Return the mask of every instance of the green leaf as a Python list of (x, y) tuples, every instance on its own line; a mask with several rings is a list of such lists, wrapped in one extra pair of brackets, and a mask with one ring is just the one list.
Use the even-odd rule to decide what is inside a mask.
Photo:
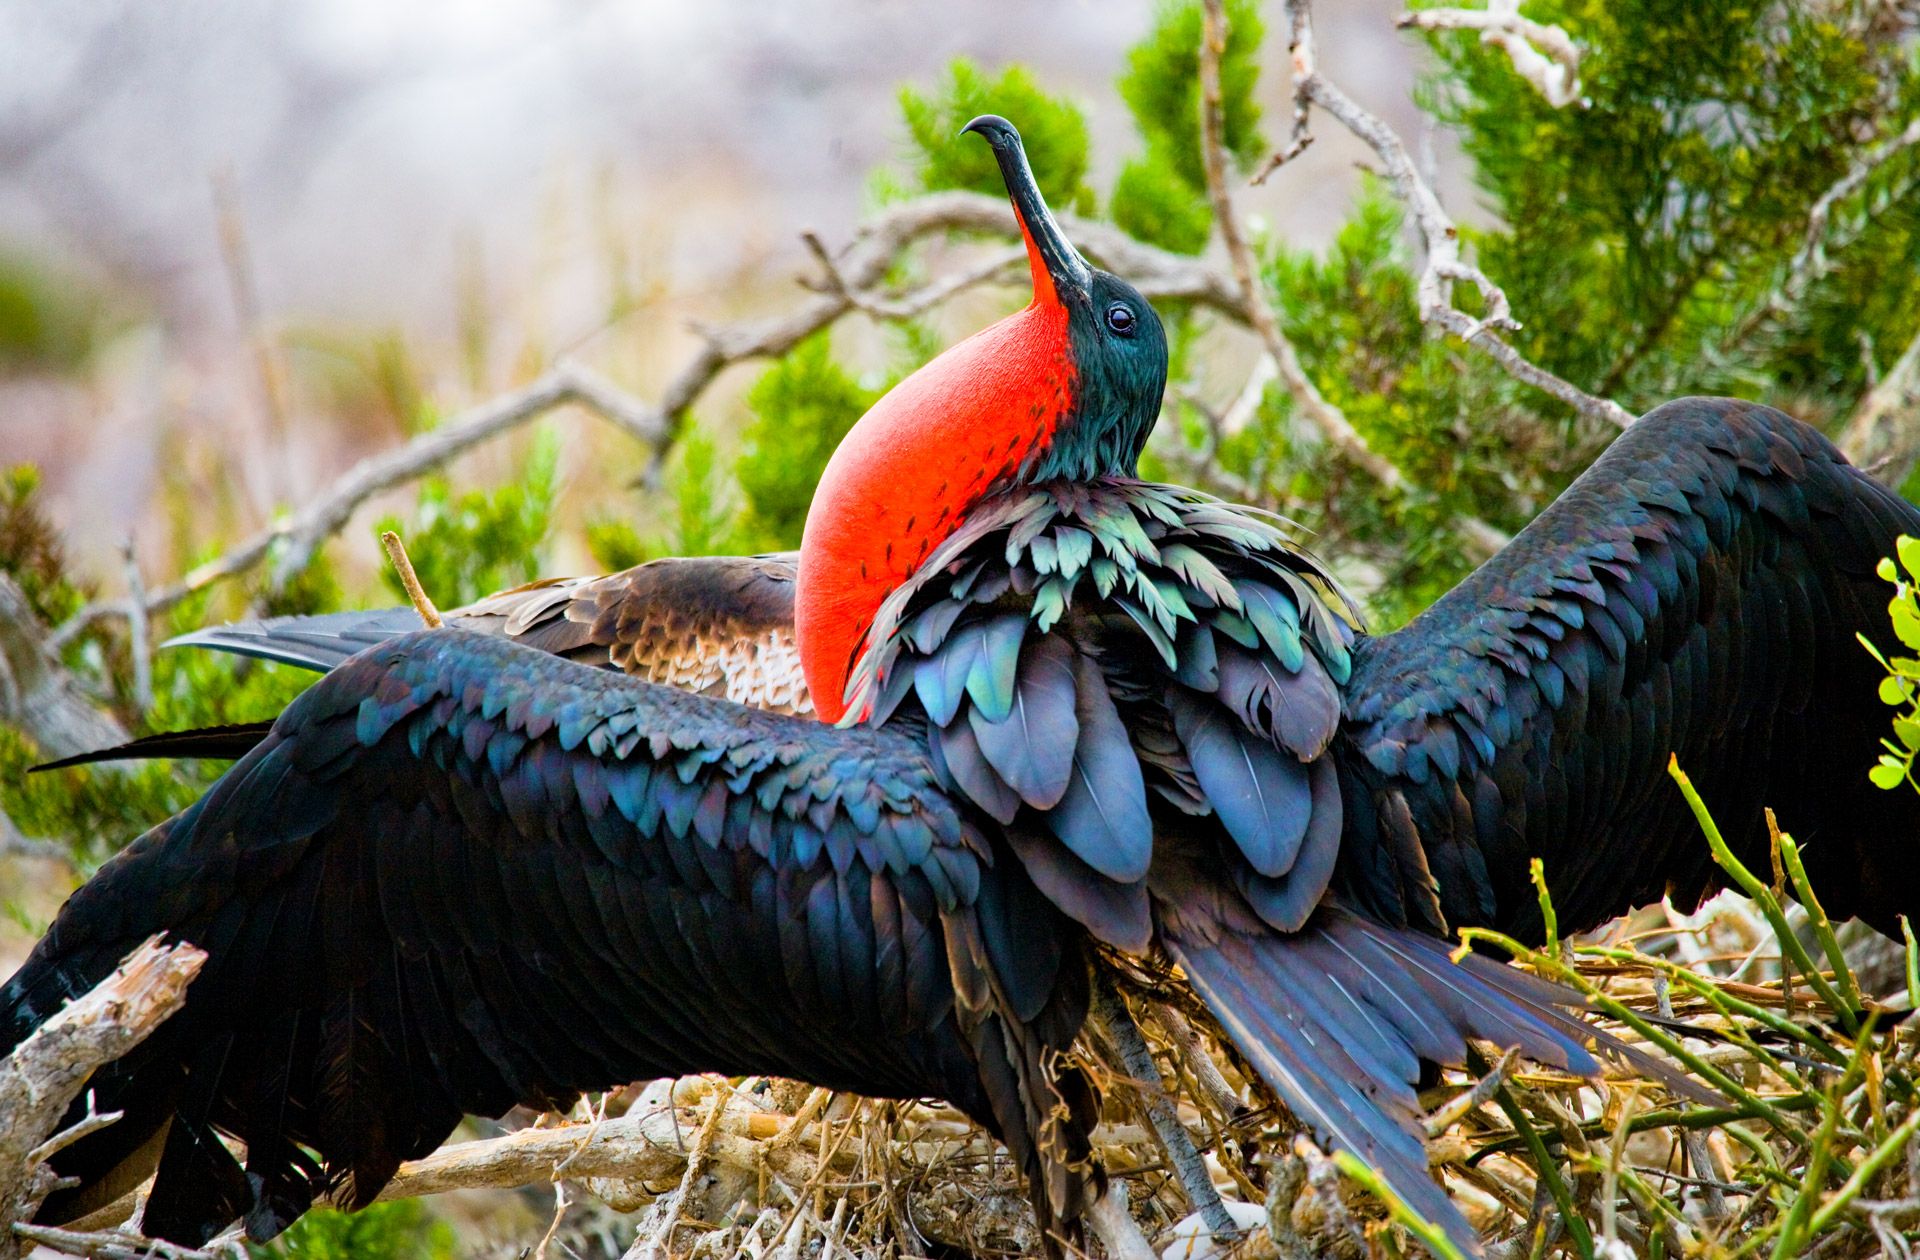
[(1920, 612), (1910, 603), (1900, 602), (1894, 604), (1890, 609), (1892, 625), (1897, 637), (1909, 648), (1920, 649)]
[(1920, 540), (1903, 534), (1896, 542), (1896, 549), (1901, 564), (1910, 575), (1920, 580)]
[(1895, 788), (1904, 780), (1906, 771), (1903, 765), (1889, 757), (1883, 756), (1876, 765), (1870, 768), (1868, 776), (1871, 782), (1877, 787), (1889, 790)]
[(1904, 718), (1894, 720), (1893, 727), (1896, 736), (1908, 751), (1920, 750), (1920, 722)]
[(1879, 687), (1879, 696), (1883, 703), (1892, 706), (1901, 706), (1910, 702), (1912, 698), (1907, 687), (1903, 685), (1899, 677), (1889, 676), (1881, 680)]

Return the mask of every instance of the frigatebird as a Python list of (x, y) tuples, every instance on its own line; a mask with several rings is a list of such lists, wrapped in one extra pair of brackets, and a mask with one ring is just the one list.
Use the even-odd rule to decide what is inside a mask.
[[(998, 155), (1032, 264), (1034, 303), (942, 355), (881, 399), (836, 453), (814, 502), (791, 586), (774, 559), (680, 563), (723, 582), (759, 565), (774, 612), (734, 643), (776, 645), (783, 597), (817, 721), (641, 680), (675, 645), (622, 650), (608, 623), (643, 574), (601, 580), (593, 615), (566, 586), (506, 595), (495, 614), (420, 633), (355, 622), (243, 628), (227, 642), (334, 667), (264, 732), (235, 736), (239, 762), (201, 801), (138, 840), (78, 892), (0, 999), (0, 1046), (13, 1044), (155, 930), (191, 939), (213, 955), (181, 1014), (100, 1080), (100, 1102), (128, 1115), (55, 1161), (79, 1185), (48, 1202), (48, 1219), (69, 1218), (159, 1166), (143, 1223), (151, 1234), (192, 1244), (238, 1219), (268, 1238), (323, 1193), (367, 1203), (403, 1159), (430, 1152), (460, 1118), (641, 1077), (701, 1070), (793, 1076), (868, 1094), (946, 1096), (1004, 1139), (1029, 1177), (1042, 1225), (1066, 1233), (1101, 1183), (1086, 1150), (1092, 1091), (1062, 1054), (1084, 1019), (1095, 945), (1175, 960), (1250, 1064), (1318, 1137), (1375, 1163), (1399, 1193), (1471, 1249), (1472, 1231), (1426, 1172), (1414, 1084), (1480, 1037), (1588, 1073), (1598, 1035), (1565, 1011), (1570, 995), (1477, 956), (1452, 957), (1445, 933), (1467, 923), (1538, 935), (1526, 859), (1542, 856), (1565, 926), (1588, 925), (1668, 887), (1697, 893), (1710, 879), (1704, 848), (1659, 771), (1676, 752), (1749, 850), (1763, 802), (1795, 821), (1830, 906), (1884, 926), (1913, 898), (1885, 835), (1913, 831), (1914, 803), (1863, 787), (1877, 748), (1873, 664), (1852, 638), (1879, 623), (1875, 563), (1920, 514), (1852, 467), (1815, 431), (1765, 406), (1692, 398), (1649, 412), (1504, 552), (1402, 631), (1371, 638), (1327, 572), (1266, 516), (1135, 476), (1163, 391), (1167, 349), (1157, 316), (1136, 290), (1081, 260), (1046, 209), (1010, 124), (989, 116), (970, 125)], [(244, 1170), (217, 1134), (246, 1142)]]

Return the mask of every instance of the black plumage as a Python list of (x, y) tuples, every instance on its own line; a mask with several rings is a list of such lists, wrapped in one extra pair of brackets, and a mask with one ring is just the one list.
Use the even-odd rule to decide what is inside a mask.
[(1920, 535), (1920, 511), (1848, 463), (1818, 432), (1770, 408), (1722, 398), (1673, 401), (1643, 417), (1505, 550), (1399, 632), (1358, 641), (1336, 758), (1353, 812), (1339, 886), (1343, 896), (1385, 920), (1444, 927), (1484, 923), (1532, 940), (1543, 930), (1527, 862), (1542, 857), (1561, 924), (1587, 928), (1670, 890), (1686, 901), (1717, 888), (1718, 875), (1689, 811), (1664, 772), (1670, 754), (1687, 770), (1743, 860), (1766, 869), (1765, 807), (1805, 845), (1807, 866), (1828, 910), (1897, 933), (1898, 915), (1920, 910), (1920, 799), (1867, 786), (1887, 718), (1875, 690), (1880, 668), (1855, 638), (1886, 639), (1888, 586), (1873, 571), (1902, 533)]
[[(120, 1166), (158, 1134), (165, 1145), (145, 1223), (153, 1234), (194, 1242), (243, 1217), (255, 1237), (271, 1237), (325, 1190), (365, 1204), (403, 1160), (430, 1153), (466, 1112), (498, 1114), (517, 1103), (560, 1105), (584, 1090), (692, 1069), (787, 1075), (868, 1094), (947, 1097), (1004, 1139), (1035, 1181), (1043, 1223), (1081, 1206), (1085, 1168), (1040, 1148), (1085, 1123), (1086, 1087), (1053, 1056), (1073, 1038), (1086, 1008), (1088, 968), (1078, 932), (1034, 890), (1003, 845), (940, 792), (919, 743), (894, 731), (847, 731), (664, 688), (460, 630), (403, 635), (350, 659), (309, 690), (200, 802), (130, 845), (77, 894), (0, 998), (0, 1044), (11, 1046), (155, 930), (194, 941), (212, 954), (182, 1013), (93, 1084), (102, 1109), (131, 1106), (127, 1119), (63, 1153), (58, 1166), (84, 1184), (47, 1202), (45, 1218), (69, 1218), (128, 1181)], [(213, 1135), (217, 1129), (247, 1142), (244, 1172)]]

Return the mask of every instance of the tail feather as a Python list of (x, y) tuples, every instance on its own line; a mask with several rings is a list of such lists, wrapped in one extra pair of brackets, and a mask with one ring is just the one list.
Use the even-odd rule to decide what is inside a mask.
[(89, 751), (32, 767), (30, 772), (35, 773), (65, 769), (98, 762), (171, 758), (221, 760), (237, 760), (247, 754), (272, 729), (272, 720), (265, 720), (149, 735), (117, 746)]
[(1703, 1090), (1562, 1008), (1581, 1006), (1579, 995), (1475, 955), (1455, 963), (1445, 942), (1420, 932), (1385, 927), (1343, 911), (1325, 910), (1296, 935), (1220, 933), (1210, 941), (1183, 940), (1170, 935), (1167, 944), (1198, 992), (1250, 1063), (1317, 1137), (1370, 1163), (1412, 1208), (1437, 1224), (1469, 1255), (1481, 1251), (1475, 1232), (1428, 1170), (1417, 1088), (1422, 1060), (1450, 1066), (1463, 1063), (1469, 1038), (1515, 1047), (1535, 1060), (1589, 1076), (1600, 1070), (1589, 1044), (1698, 1097)]
[(326, 672), (365, 649), (400, 634), (419, 629), (419, 615), (409, 607), (374, 610), (357, 610), (323, 615), (278, 617), (206, 628), (169, 639), (162, 647), (201, 647)]

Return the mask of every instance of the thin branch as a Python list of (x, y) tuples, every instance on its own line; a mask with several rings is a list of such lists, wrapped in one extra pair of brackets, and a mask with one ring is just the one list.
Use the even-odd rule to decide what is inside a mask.
[(383, 531), (380, 537), (382, 545), (409, 599), (427, 629), (441, 628), (443, 620), (432, 600), (422, 586), (402, 540), (395, 531)]
[(666, 1260), (671, 1255), (673, 1236), (681, 1221), (688, 1197), (694, 1193), (712, 1162), (713, 1146), (734, 1091), (723, 1083), (713, 1091), (708, 1113), (697, 1134), (678, 1187), (662, 1201), (657, 1220), (651, 1220), (640, 1229), (622, 1260)]
[(1242, 312), (1277, 366), (1280, 377), (1304, 415), (1341, 452), (1391, 492), (1404, 488), (1405, 477), (1397, 467), (1374, 451), (1336, 406), (1327, 401), (1307, 374), (1290, 340), (1286, 337), (1262, 291), (1252, 250), (1244, 234), (1229, 190), (1224, 141), (1224, 111), (1219, 67), (1226, 40), (1225, 0), (1206, 0), (1199, 62), (1200, 68), (1204, 162), (1208, 193), (1236, 283)]
[(1485, 10), (1470, 10), (1453, 8), (1420, 10), (1400, 15), (1395, 26), (1430, 31), (1453, 30), (1479, 30), (1484, 41), (1506, 51), (1515, 71), (1557, 109), (1581, 100), (1579, 72), (1582, 51), (1561, 27), (1529, 20), (1518, 13), (1519, 0), (1491, 0)]
[[(1505, 292), (1479, 269), (1463, 260), (1457, 227), (1445, 212), (1431, 186), (1422, 178), (1403, 141), (1382, 120), (1360, 106), (1318, 71), (1313, 43), (1309, 0), (1287, 0), (1286, 8), (1292, 24), (1292, 54), (1296, 100), (1296, 128), (1302, 126), (1303, 104), (1322, 108), (1373, 149), (1398, 197), (1412, 212), (1425, 246), (1425, 261), (1416, 287), (1421, 320), (1484, 350), (1512, 377), (1551, 394), (1587, 418), (1624, 428), (1635, 418), (1615, 402), (1589, 393), (1531, 361), (1498, 334), (1517, 329)], [(1480, 294), (1487, 314), (1477, 321), (1453, 305), (1453, 285), (1471, 283)], [(1221, 0), (1207, 0), (1210, 15), (1218, 8)]]
[[(904, 297), (885, 298), (873, 293), (903, 252), (924, 237), (955, 231), (991, 232), (1010, 237), (1018, 231), (1006, 200), (968, 192), (942, 192), (899, 204), (865, 224), (838, 256), (824, 253), (834, 264), (829, 288), (789, 314), (700, 329), (701, 346), (668, 381), (655, 404), (637, 398), (578, 361), (564, 360), (524, 387), (465, 411), (406, 444), (358, 463), (302, 508), (171, 584), (146, 592), (145, 611), (155, 616), (199, 591), (271, 562), (271, 588), (281, 589), (369, 498), (430, 472), (478, 444), (568, 403), (583, 405), (633, 436), (659, 459), (676, 438), (688, 411), (721, 372), (739, 362), (782, 355), (802, 340), (858, 308), (888, 319), (909, 318), (998, 273), (1006, 264), (1004, 254)], [(1193, 302), (1241, 320), (1243, 307), (1232, 279), (1204, 263), (1138, 242), (1111, 226), (1067, 215), (1066, 227), (1085, 253), (1128, 278), (1150, 299)], [(55, 651), (104, 619), (129, 616), (129, 601), (123, 599), (91, 603), (61, 625), (51, 640)]]
[(0, 1063), (0, 1257), (14, 1257), (20, 1246), (12, 1224), (31, 1219), (55, 1182), (36, 1156), (95, 1070), (127, 1053), (184, 1003), (187, 989), (207, 956), (190, 945), (163, 946), (156, 937), (140, 946), (106, 979), (64, 1009), (53, 1013)]
[(1148, 1045), (1125, 1000), (1108, 977), (1096, 979), (1091, 1014), (1119, 1055), (1121, 1065), (1140, 1098), (1141, 1108), (1179, 1180), (1191, 1208), (1199, 1213), (1209, 1232), (1223, 1244), (1235, 1238), (1240, 1232), (1211, 1182), (1205, 1162), (1179, 1118)]
[(806, 285), (815, 291), (845, 298), (854, 308), (876, 319), (894, 321), (913, 319), (965, 290), (999, 278), (1025, 260), (1025, 247), (1003, 249), (973, 267), (929, 284), (908, 295), (891, 297), (853, 286), (841, 272), (837, 261), (815, 231), (802, 232), (802, 241), (822, 268), (824, 279), (819, 283)]
[(243, 1238), (227, 1237), (198, 1249), (179, 1246), (122, 1229), (83, 1232), (16, 1222), (12, 1233), (41, 1248), (61, 1254), (95, 1260), (251, 1260)]
[[(506, 1189), (570, 1180), (609, 1178), (658, 1184), (682, 1177), (688, 1161), (687, 1132), (672, 1106), (638, 1109), (618, 1118), (549, 1128), (524, 1129), (500, 1138), (451, 1144), (422, 1159), (405, 1163), (377, 1197), (385, 1201), (479, 1188)], [(723, 1113), (707, 1149), (711, 1162), (755, 1174), (766, 1168), (792, 1184), (800, 1184), (815, 1174), (819, 1158), (799, 1143), (777, 1144), (766, 1140), (782, 1130), (787, 1118), (735, 1108)]]
[(1901, 132), (1858, 153), (1846, 172), (1817, 198), (1810, 208), (1802, 243), (1788, 263), (1781, 280), (1763, 304), (1746, 317), (1727, 340), (1732, 345), (1740, 345), (1761, 326), (1800, 306), (1813, 286), (1831, 270), (1830, 247), (1835, 207), (1860, 189), (1873, 174), (1900, 153), (1920, 143), (1920, 118), (1916, 118)]
[(129, 651), (132, 667), (132, 700), (138, 712), (144, 715), (152, 706), (152, 647), (144, 581), (141, 574), (133, 537), (129, 535), (122, 548), (125, 574), (128, 589)]
[(1812, 206), (1803, 243), (1789, 264), (1787, 276), (1779, 291), (1786, 307), (1797, 305), (1809, 285), (1829, 268), (1825, 246), (1834, 206), (1860, 189), (1873, 173), (1902, 151), (1920, 143), (1920, 118), (1916, 118), (1900, 133), (1861, 152), (1845, 174), (1822, 194)]
[[(1241, 227), (1228, 184), (1220, 64), (1226, 46), (1227, 20), (1223, 0), (1204, 0), (1202, 37), (1199, 58), (1203, 155), (1208, 193), (1240, 296), (1242, 313), (1261, 340), (1301, 412), (1342, 455), (1369, 474), (1390, 494), (1408, 489), (1406, 477), (1396, 465), (1372, 449), (1339, 408), (1327, 400), (1307, 374), (1291, 341), (1286, 337), (1260, 283), (1252, 251)], [(1319, 81), (1312, 60), (1313, 53), (1304, 4), (1297, 1), (1288, 7), (1295, 16), (1294, 59), (1297, 85)], [(1502, 547), (1507, 536), (1486, 523), (1466, 518), (1457, 523), (1464, 541), (1484, 559)], [(1402, 146), (1398, 151), (1415, 183), (1419, 181)], [(1295, 120), (1297, 141), (1306, 119), (1297, 106)], [(1503, 297), (1490, 309), (1504, 312)], [(1423, 313), (1426, 303), (1423, 277)]]
[(1897, 361), (1864, 396), (1840, 436), (1838, 444), (1848, 457), (1888, 486), (1901, 486), (1920, 461), (1920, 332), (1915, 335)]
[(1424, 1121), (1428, 1138), (1437, 1138), (1468, 1114), (1490, 1101), (1510, 1076), (1518, 1057), (1518, 1047), (1509, 1047), (1491, 1069), (1470, 1088), (1428, 1114)]

